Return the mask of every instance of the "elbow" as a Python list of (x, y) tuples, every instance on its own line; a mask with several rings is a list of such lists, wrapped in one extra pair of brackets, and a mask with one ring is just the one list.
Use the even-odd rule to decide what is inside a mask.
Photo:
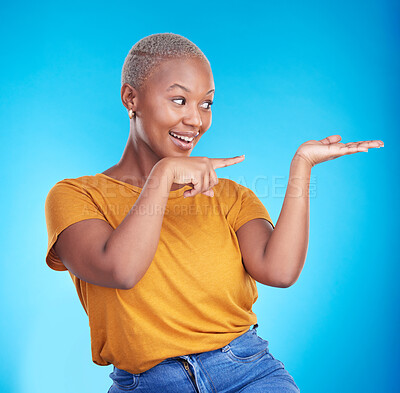
[(295, 278), (289, 276), (277, 275), (279, 276), (265, 278), (263, 279), (258, 279), (256, 278), (257, 281), (265, 285), (271, 286), (272, 287), (283, 288), (287, 288), (291, 286), (297, 281), (297, 277)]
[(262, 275), (262, 279), (261, 283), (271, 286), (281, 288), (288, 288), (296, 283), (300, 275), (305, 262), (305, 256), (291, 253), (269, 254), (267, 251), (263, 262)]
[(127, 272), (126, 269), (123, 269), (117, 266), (118, 267), (114, 267), (112, 274), (114, 284), (114, 288), (119, 289), (128, 290), (134, 288), (134, 287), (137, 283), (139, 281), (135, 275), (131, 272)]
[(286, 288), (288, 288), (295, 284), (298, 279), (299, 275), (297, 273), (296, 275), (290, 274), (285, 274), (287, 275), (282, 274), (275, 278), (273, 287)]
[(140, 270), (136, 264), (132, 263), (121, 263), (118, 265), (113, 267), (113, 279), (117, 286), (116, 288), (121, 289), (128, 290), (134, 288), (143, 277), (145, 274), (148, 268)]
[(116, 289), (129, 290), (133, 288), (136, 284), (134, 281), (118, 281), (117, 284)]
[(276, 286), (282, 288), (286, 288), (290, 287), (296, 283), (301, 273), (305, 260), (303, 259), (290, 268), (285, 268), (279, 271), (279, 273), (275, 276)]
[(139, 280), (136, 279), (136, 277), (126, 276), (122, 276), (124, 277), (118, 277), (120, 278), (114, 277), (117, 285), (117, 289), (129, 290), (134, 288), (136, 284), (137, 284)]
[(288, 288), (292, 286), (297, 280), (298, 279), (282, 279), (284, 280), (280, 280), (275, 286), (281, 288)]
[(289, 275), (286, 278), (283, 282), (284, 285), (286, 285), (282, 287), (284, 288), (286, 288), (290, 287), (296, 283), (299, 277), (301, 272), (296, 272), (295, 274)]

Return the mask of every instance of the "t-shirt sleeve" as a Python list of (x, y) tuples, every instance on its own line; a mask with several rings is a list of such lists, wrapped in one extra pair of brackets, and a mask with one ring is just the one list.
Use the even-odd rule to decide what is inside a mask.
[(263, 218), (270, 222), (274, 229), (274, 225), (268, 212), (264, 205), (252, 190), (246, 187), (240, 185), (239, 191), (240, 190), (237, 203), (237, 214), (233, 226), (235, 232), (243, 225), (247, 222), (253, 219), (258, 218)]
[(69, 226), (77, 222), (87, 219), (97, 218), (108, 222), (86, 189), (74, 180), (63, 180), (57, 183), (52, 187), (47, 196), (45, 202), (45, 214), (48, 236), (48, 244), (46, 256), (46, 262), (51, 269), (59, 271), (63, 271), (67, 269), (57, 255), (52, 247), (56, 241), (60, 233)]

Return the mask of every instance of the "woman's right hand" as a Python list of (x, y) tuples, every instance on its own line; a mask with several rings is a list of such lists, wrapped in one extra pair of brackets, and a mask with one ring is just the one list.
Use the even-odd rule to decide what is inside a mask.
[(184, 192), (183, 197), (192, 197), (199, 193), (213, 197), (215, 192), (211, 189), (218, 183), (218, 178), (214, 169), (233, 165), (243, 161), (245, 157), (243, 155), (230, 158), (187, 157), (166, 157), (162, 159), (163, 163), (165, 166), (168, 178), (173, 183), (191, 185), (193, 188)]

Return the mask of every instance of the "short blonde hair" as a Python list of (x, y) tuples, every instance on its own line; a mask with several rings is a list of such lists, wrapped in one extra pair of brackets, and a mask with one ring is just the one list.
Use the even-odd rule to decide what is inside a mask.
[(188, 39), (180, 35), (171, 33), (160, 33), (147, 36), (143, 38), (132, 47), (125, 59), (122, 70), (121, 81), (122, 85), (126, 83), (139, 90), (144, 86), (144, 82), (151, 74), (159, 64), (168, 59), (177, 58), (184, 58), (193, 57), (203, 59), (209, 64), (208, 60), (202, 51), (192, 42)]

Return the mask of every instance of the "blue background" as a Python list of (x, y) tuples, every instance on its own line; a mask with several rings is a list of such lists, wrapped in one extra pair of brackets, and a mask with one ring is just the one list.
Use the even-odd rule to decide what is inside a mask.
[(387, 1), (338, 1), (196, 2), (92, 2), (2, 2), (1, 9), (0, 139), (2, 167), (2, 252), (0, 341), (1, 372), (0, 391), (11, 393), (107, 392), (111, 367), (98, 367), (91, 362), (89, 325), (68, 273), (53, 272), (44, 262), (47, 243), (44, 202), (49, 189), (60, 179), (100, 173), (119, 161), (129, 133), (129, 119), (120, 99), (120, 76), (123, 60), (134, 43), (151, 33), (172, 32), (186, 36), (201, 48), (211, 62), (216, 88), (212, 126), (191, 155), (221, 157), (247, 154), (244, 163), (217, 170), (218, 177), (228, 177), (255, 190), (276, 224), (281, 209), (291, 159), (300, 143), (340, 133), (344, 142), (381, 139), (386, 147), (350, 155), (317, 165), (312, 171), (309, 251), (305, 267), (297, 283), (288, 289), (271, 288), (258, 284), (259, 298), (253, 310), (259, 315), (259, 334), (270, 342), (270, 351), (283, 362), (303, 392), (397, 392), (394, 376), (399, 366), (399, 263), (398, 250), (399, 194), (397, 145), (399, 141), (399, 121), (394, 111), (399, 108), (399, 3)]

